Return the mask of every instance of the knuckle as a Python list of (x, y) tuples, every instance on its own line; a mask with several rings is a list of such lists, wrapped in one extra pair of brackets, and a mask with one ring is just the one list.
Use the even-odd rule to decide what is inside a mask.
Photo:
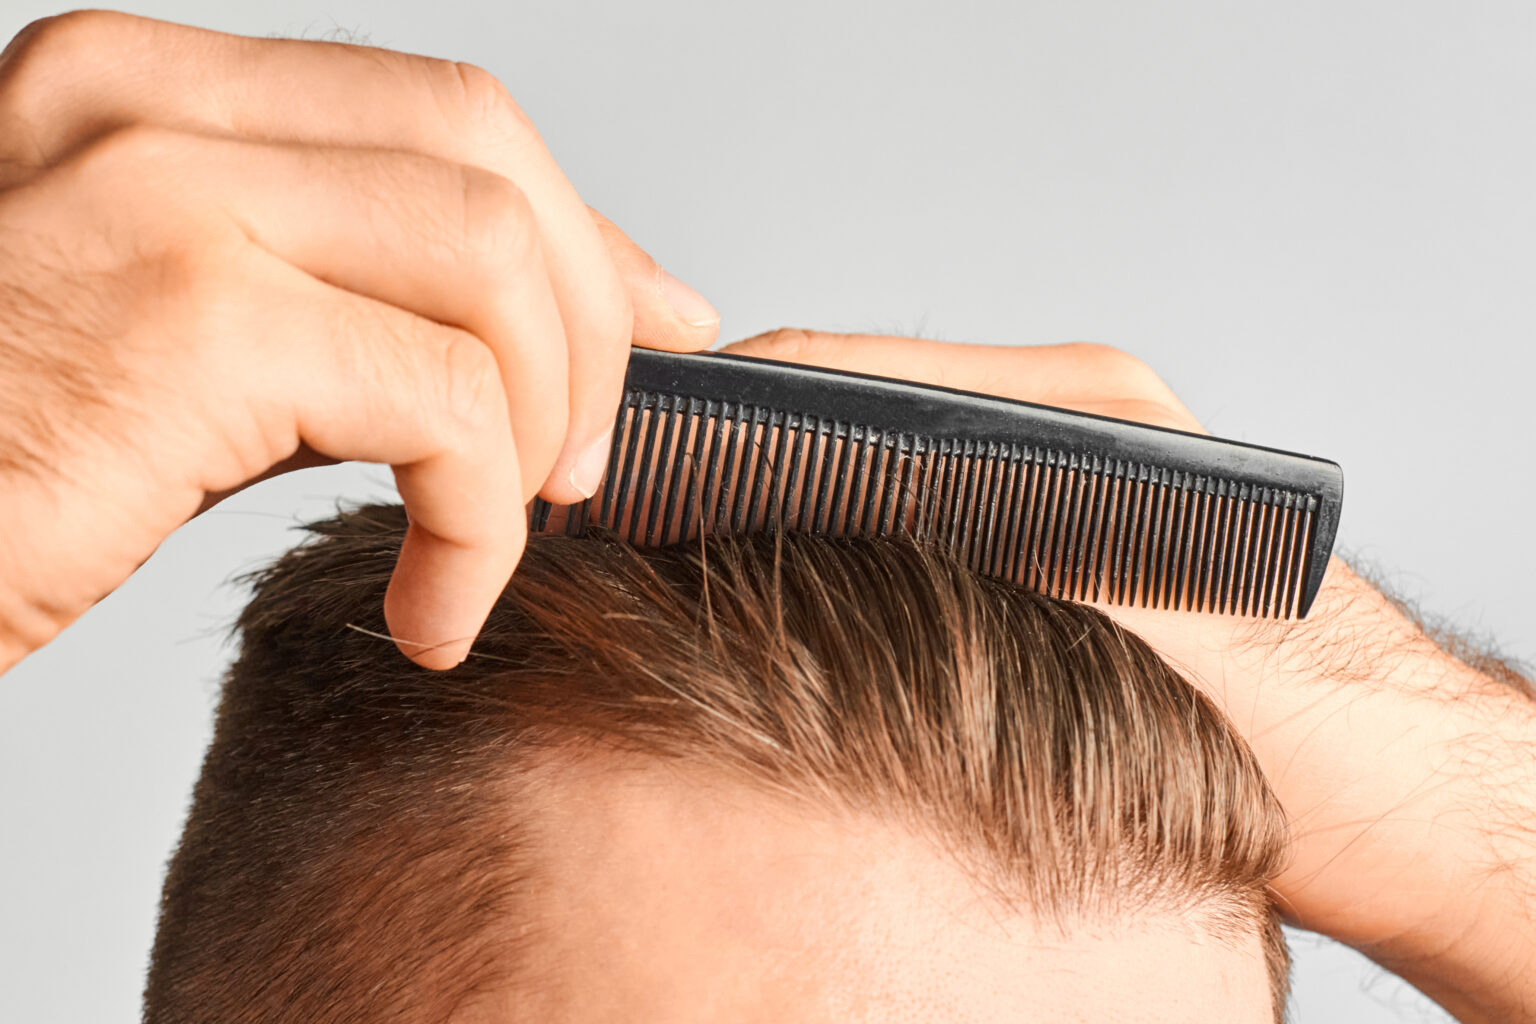
[(473, 431), (497, 420), (504, 403), (498, 364), (492, 351), (473, 335), (455, 331), (443, 345), (442, 408), (446, 411), (450, 428)]
[(9, 74), (15, 69), (25, 68), (33, 70), (57, 65), (61, 74), (71, 69), (72, 60), (121, 30), (132, 18), (119, 12), (103, 10), (76, 10), (34, 20), (19, 31), (0, 55), (0, 65)]
[(474, 139), (504, 144), (509, 138), (523, 138), (536, 135), (533, 125), (502, 82), (487, 70), (471, 63), (443, 61), (441, 65), (448, 82), (447, 88), (464, 126)]
[(1091, 342), (1075, 342), (1071, 347), (1104, 378), (1125, 389), (1144, 392), (1149, 390), (1160, 391), (1164, 389), (1161, 379), (1147, 363), (1135, 355), (1110, 345)]
[(251, 277), (226, 255), (183, 245), (165, 245), (141, 252), (130, 266), (121, 267), (118, 291), (123, 301), (116, 311), (123, 352), (131, 352), (137, 365), (150, 379), (167, 383), (188, 380), (222, 383), (230, 358), (229, 346), (239, 336), (239, 325), (250, 323), (256, 311), (251, 308)]
[(759, 336), (760, 344), (766, 357), (793, 362), (813, 361), (817, 354), (825, 352), (829, 347), (827, 336), (798, 328), (780, 327)]
[(21, 92), (30, 92), (29, 87), (34, 84), (40, 65), (46, 67), (49, 62), (48, 55), (60, 30), (59, 25), (70, 15), (56, 15), (35, 20), (24, 26), (9, 42), (0, 54), (0, 71), (4, 76), (7, 100)]
[(235, 261), (223, 254), (200, 246), (183, 244), (165, 247), (153, 261), (154, 280), (150, 289), (161, 315), (150, 318), (151, 322), (170, 322), (176, 325), (177, 342), (199, 349), (209, 347), (228, 335), (231, 325), (244, 322), (250, 283)]
[(101, 10), (77, 10), (34, 20), (17, 33), (0, 54), (0, 96), (9, 112), (21, 114), (41, 109), (37, 105), (77, 74), (79, 68), (101, 59), (101, 51), (115, 46), (128, 25), (138, 19), (118, 12)]
[(460, 241), (466, 251), (505, 272), (523, 273), (528, 264), (540, 258), (539, 232), (531, 202), (521, 188), (503, 176), (471, 166), (462, 167), (462, 197)]
[(94, 34), (94, 12), (71, 12), (32, 21), (15, 35), (0, 54), (0, 114), (11, 121), (31, 121), (39, 118), (48, 101), (68, 74), (81, 46), (81, 38), (88, 30)]
[(81, 71), (105, 59), (118, 60), (126, 37), (144, 23), (143, 19), (110, 11), (89, 10), (70, 12), (34, 21), (21, 30), (0, 53), (0, 164), (10, 164), (20, 169), (43, 167), (57, 159), (54, 153), (91, 126), (91, 118), (103, 111), (90, 109), (90, 101), (60, 105), (60, 94), (67, 95), (80, 79)]
[(1075, 341), (1067, 344), (1067, 348), (1080, 358), (1108, 365), (1123, 359), (1134, 359), (1131, 355), (1123, 350), (1104, 343), (1085, 341)]
[(184, 156), (188, 145), (188, 136), (163, 126), (145, 123), (133, 123), (112, 128), (91, 141), (73, 161), (77, 169), (88, 178), (102, 181), (112, 188), (120, 189), (125, 182), (132, 183), (163, 179), (166, 166)]

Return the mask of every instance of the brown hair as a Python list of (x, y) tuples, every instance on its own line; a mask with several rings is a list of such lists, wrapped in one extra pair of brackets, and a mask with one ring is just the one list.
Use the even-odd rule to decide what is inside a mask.
[(593, 743), (701, 763), (783, 792), (897, 818), (942, 839), (1000, 899), (1057, 925), (1154, 909), (1189, 913), (1227, 942), (1261, 933), (1278, 1021), (1283, 1021), (1290, 960), (1267, 882), (1280, 868), (1287, 835), (1282, 812), (1253, 755), (1213, 705), (1136, 638), (1096, 611), (980, 577), (942, 553), (905, 541), (762, 535), (641, 553), (609, 536), (535, 538), (466, 663), (444, 675), (415, 668), (382, 637), (381, 600), (407, 524), (400, 506), (368, 506), (310, 526), (316, 537), (254, 577), (255, 595), (238, 621), (243, 647), (225, 682), (215, 733), (166, 884), (146, 996), (145, 1021), (443, 1022), (473, 994), (511, 980), (518, 957), (500, 938), (536, 859), (504, 822), (534, 756)]

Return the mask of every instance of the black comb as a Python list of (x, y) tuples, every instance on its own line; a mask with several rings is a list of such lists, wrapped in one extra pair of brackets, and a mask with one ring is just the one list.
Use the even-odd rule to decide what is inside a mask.
[(839, 536), (908, 533), (950, 546), (975, 570), (1066, 599), (1279, 618), (1306, 616), (1321, 582), (1336, 533), (1342, 498), (1342, 469), (1331, 461), (1208, 436), (898, 380), (725, 354), (672, 354), (633, 349), (603, 487), (589, 500), (557, 508), (538, 498), (531, 507), (530, 530), (580, 535), (590, 523), (611, 529), (636, 546), (664, 546), (711, 534), (781, 529)]

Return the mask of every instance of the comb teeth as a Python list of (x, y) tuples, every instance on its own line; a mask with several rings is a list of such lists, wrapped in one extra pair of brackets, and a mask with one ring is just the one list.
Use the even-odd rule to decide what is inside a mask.
[[(841, 537), (909, 533), (950, 547), (973, 569), (1058, 597), (1161, 608), (1283, 618), (1304, 615), (1316, 587), (1320, 498), (1306, 490), (1257, 484), (1135, 460), (1007, 441), (926, 436), (749, 403), (716, 400), (630, 387), (621, 407), (604, 487), (598, 495), (555, 516), (547, 503), (535, 500), (529, 528), (578, 535), (592, 522), (639, 546), (663, 546), (711, 534), (784, 529)], [(1331, 545), (1336, 506), (1329, 516), (1322, 559)]]

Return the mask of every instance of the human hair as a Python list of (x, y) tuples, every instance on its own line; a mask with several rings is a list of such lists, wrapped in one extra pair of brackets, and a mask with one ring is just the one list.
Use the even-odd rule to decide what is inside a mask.
[(383, 634), (381, 603), (408, 521), (399, 505), (372, 505), (308, 526), (314, 537), (253, 576), (254, 594), (238, 620), (241, 648), (224, 682), (214, 735), (166, 881), (146, 994), (145, 1022), (446, 1022), (464, 1002), (499, 985), (517, 985), (521, 944), (538, 942), (541, 921), (519, 919), (539, 855), (524, 825), (538, 766), (571, 751), (615, 751), (700, 766), (812, 805), (865, 812), (933, 837), (1000, 903), (1061, 929), (1156, 910), (1185, 916), (1230, 945), (1261, 937), (1278, 1021), (1283, 1023), (1290, 961), (1269, 882), (1283, 864), (1287, 822), (1252, 753), (1213, 704), (1136, 637), (1096, 610), (977, 575), (948, 554), (915, 541), (766, 534), (639, 551), (609, 535), (535, 537), (464, 664), (440, 674), (410, 664)]

